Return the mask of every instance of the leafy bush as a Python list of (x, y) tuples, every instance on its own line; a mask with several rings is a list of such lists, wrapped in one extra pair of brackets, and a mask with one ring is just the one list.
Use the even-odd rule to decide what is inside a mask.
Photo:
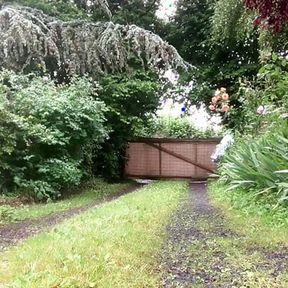
[(99, 91), (99, 97), (106, 105), (107, 109), (104, 114), (107, 120), (109, 135), (109, 139), (103, 143), (95, 158), (95, 162), (97, 166), (97, 173), (108, 179), (116, 179), (121, 177), (121, 172), (125, 162), (125, 152), (127, 143), (129, 139), (133, 138), (138, 130), (145, 126), (147, 122), (156, 111), (159, 105), (160, 100), (159, 93), (161, 87), (158, 79), (154, 74), (138, 71), (130, 75), (126, 74), (107, 76), (103, 77), (100, 81), (101, 88)]
[(219, 171), (222, 181), (226, 182), (231, 187), (228, 189), (232, 189), (240, 187), (245, 188), (251, 193), (257, 196), (264, 196), (268, 199), (282, 205), (288, 205), (288, 199), (288, 124), (286, 120), (280, 125), (275, 127), (260, 137), (256, 139), (250, 136), (240, 140), (224, 158)]
[[(232, 101), (234, 108), (229, 112), (228, 121), (230, 126), (239, 131), (251, 134), (257, 134), (261, 131), (265, 130), (271, 124), (277, 122), (281, 119), (281, 115), (287, 113), (288, 109), (288, 61), (284, 57), (273, 54), (270, 60), (260, 69), (256, 79), (252, 81), (243, 80), (238, 91), (234, 96), (234, 101), (236, 97), (237, 99), (236, 103)], [(260, 115), (256, 112), (258, 107), (261, 106), (265, 107), (265, 112)]]
[(192, 121), (190, 121), (189, 117), (179, 117), (177, 118), (169, 116), (164, 116), (152, 119), (149, 121), (149, 125), (138, 131), (137, 135), (140, 137), (146, 137), (169, 138), (207, 138), (219, 136), (222, 132), (214, 130), (212, 125), (210, 125), (205, 129), (200, 129), (194, 125)]
[(56, 85), (50, 80), (36, 77), (32, 75), (21, 76), (5, 71), (0, 74), (0, 141), (1, 145), (0, 154), (0, 191), (5, 192), (20, 189), (23, 193), (31, 191), (38, 199), (59, 197), (61, 189), (78, 184), (83, 175), (89, 170), (87, 166), (92, 156), (91, 146), (95, 147), (107, 137), (104, 127), (104, 114), (105, 107), (103, 103), (93, 99), (91, 95), (95, 93), (93, 86), (86, 78), (75, 79), (68, 85)]

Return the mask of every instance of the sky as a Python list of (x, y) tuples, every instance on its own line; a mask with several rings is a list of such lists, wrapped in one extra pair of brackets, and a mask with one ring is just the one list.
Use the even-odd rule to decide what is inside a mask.
[(172, 16), (176, 9), (176, 0), (161, 0), (161, 7), (157, 13), (157, 16), (163, 19), (164, 19), (168, 20), (169, 16)]
[[(198, 109), (194, 106), (189, 107), (189, 115), (190, 113), (189, 119), (197, 128), (204, 131), (210, 127), (216, 132), (222, 131), (221, 118), (218, 114), (212, 117), (207, 113), (207, 107), (203, 105)], [(162, 103), (162, 107), (158, 111), (158, 116), (162, 116), (179, 117), (184, 114), (183, 113), (182, 109), (184, 105), (173, 101), (172, 99), (168, 99)], [(157, 13), (157, 16), (162, 19), (167, 20), (175, 13), (176, 9), (176, 4), (177, 0), (161, 0), (161, 7)], [(165, 76), (173, 83), (177, 83), (177, 78), (175, 74), (171, 71), (167, 71)]]

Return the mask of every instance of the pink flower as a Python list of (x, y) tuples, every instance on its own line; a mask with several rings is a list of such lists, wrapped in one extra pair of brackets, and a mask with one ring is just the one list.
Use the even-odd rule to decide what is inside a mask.
[(221, 112), (228, 112), (230, 108), (229, 105), (225, 104), (222, 106)]
[(212, 99), (212, 103), (215, 104), (217, 103), (218, 99), (217, 97), (213, 97)]
[(215, 111), (215, 109), (216, 109), (214, 105), (210, 105), (209, 108), (211, 111)]
[(215, 94), (214, 94), (216, 97), (220, 95), (221, 92), (218, 88), (215, 92)]
[(222, 99), (226, 101), (227, 100), (229, 99), (229, 95), (226, 93), (225, 92), (222, 96)]
[(256, 112), (261, 115), (264, 114), (265, 114), (266, 109), (265, 108), (263, 105), (261, 105), (257, 108)]
[(221, 93), (226, 93), (227, 90), (225, 89), (227, 88), (221, 87), (220, 90)]

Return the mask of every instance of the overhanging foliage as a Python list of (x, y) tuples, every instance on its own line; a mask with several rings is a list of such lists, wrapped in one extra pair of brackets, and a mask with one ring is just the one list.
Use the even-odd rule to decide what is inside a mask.
[(129, 67), (137, 65), (147, 67), (155, 67), (159, 69), (180, 68), (187, 68), (188, 66), (180, 56), (175, 48), (164, 41), (158, 36), (134, 25), (120, 25), (109, 22), (98, 22), (94, 23), (83, 21), (64, 22), (48, 16), (38, 10), (26, 7), (6, 6), (0, 12), (0, 66), (22, 72), (37, 67), (42, 70), (56, 71), (62, 69), (68, 74), (80, 74), (91, 73), (95, 74), (120, 71), (127, 71)]

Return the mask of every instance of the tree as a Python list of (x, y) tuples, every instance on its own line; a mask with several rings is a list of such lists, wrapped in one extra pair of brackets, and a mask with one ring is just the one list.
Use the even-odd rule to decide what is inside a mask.
[(187, 64), (182, 59), (175, 48), (164, 41), (158, 36), (148, 31), (133, 25), (124, 26), (110, 22), (101, 22), (93, 23), (85, 21), (78, 21), (64, 22), (48, 16), (38, 10), (22, 7), (5, 6), (0, 12), (0, 66), (17, 71), (28, 71), (34, 68), (50, 71), (52, 75), (56, 71), (66, 74), (100, 74), (113, 72), (127, 71), (136, 65), (147, 68), (166, 69), (189, 68)]
[(132, 139), (139, 128), (145, 127), (152, 114), (156, 112), (157, 108), (159, 107), (162, 89), (161, 84), (157, 79), (159, 77), (153, 73), (148, 73), (144, 71), (136, 71), (131, 75), (123, 74), (108, 75), (101, 78), (99, 83), (102, 88), (98, 93), (98, 97), (106, 104), (108, 108), (105, 114), (108, 123), (109, 139), (101, 146), (101, 150), (95, 155), (96, 171), (106, 178), (111, 179), (119, 178), (124, 170), (125, 159), (125, 154), (128, 140)]
[(64, 21), (73, 20), (85, 19), (104, 20), (109, 20), (111, 17), (111, 12), (107, 0), (9, 0), (0, 0), (0, 4), (1, 3), (15, 4), (29, 7), (39, 9), (48, 15), (56, 17)]
[(280, 32), (285, 24), (288, 20), (288, 4), (287, 0), (245, 0), (244, 2), (247, 8), (257, 12), (258, 16), (255, 18), (254, 23), (256, 26), (261, 24), (265, 27), (269, 28), (273, 28), (275, 32)]
[(192, 71), (191, 78), (195, 83), (194, 88), (188, 96), (192, 103), (209, 102), (210, 98), (213, 89), (222, 86), (230, 88), (230, 93), (237, 89), (237, 84), (239, 77), (250, 77), (256, 74), (258, 69), (258, 44), (257, 37), (253, 33), (245, 34), (245, 37), (235, 37), (235, 32), (240, 35), (237, 29), (239, 23), (246, 24), (247, 19), (241, 17), (241, 12), (245, 10), (241, 0), (195, 0), (191, 1), (185, 0), (179, 0), (177, 7), (177, 11), (170, 28), (172, 32), (166, 39), (177, 48), (181, 56), (192, 64), (196, 66), (196, 70)]
[(255, 15), (246, 9), (245, 8), (242, 0), (219, 0), (215, 5), (213, 15), (211, 18), (212, 22), (211, 31), (213, 41), (216, 42), (225, 43), (225, 45), (230, 45), (237, 42), (242, 42), (252, 38), (255, 38), (254, 31), (257, 33), (259, 29), (254, 29), (253, 25), (251, 25), (252, 20)]
[(95, 22), (102, 21), (112, 21), (119, 24), (126, 25), (133, 25), (133, 24), (158, 34), (164, 29), (164, 22), (156, 16), (156, 12), (158, 9), (160, 0), (84, 0), (0, 0), (0, 4), (5, 3), (11, 4), (12, 3), (42, 10), (47, 15), (55, 17), (64, 21), (84, 19)]
[(161, 26), (161, 22), (156, 15), (156, 11), (158, 10), (160, 1), (158, 0), (146, 0), (148, 1), (140, 0), (108, 0), (108, 1), (112, 16), (112, 21), (119, 24), (128, 25), (134, 24), (138, 26), (157, 33), (159, 27)]
[(170, 25), (170, 30), (166, 39), (177, 49), (184, 59), (196, 66), (204, 64), (210, 60), (209, 51), (210, 49), (208, 41), (210, 37), (210, 26), (211, 28), (210, 20), (213, 14), (213, 6), (216, 0), (194, 0), (192, 1), (182, 0), (177, 1), (177, 8), (175, 16), (174, 16)]

